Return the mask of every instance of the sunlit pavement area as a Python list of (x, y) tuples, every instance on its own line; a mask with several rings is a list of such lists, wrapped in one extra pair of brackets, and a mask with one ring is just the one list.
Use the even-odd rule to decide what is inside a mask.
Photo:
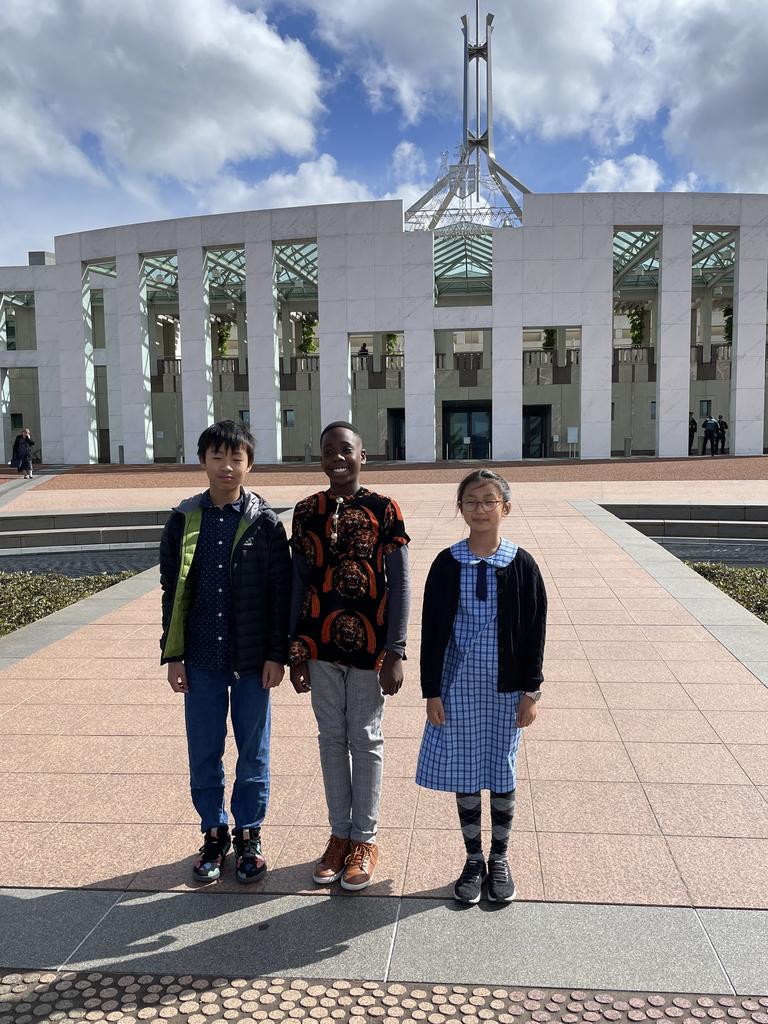
[[(413, 779), (424, 714), (418, 683), (420, 593), (434, 554), (463, 535), (454, 505), (455, 486), (466, 468), (366, 467), (364, 483), (399, 500), (412, 538), (413, 607), (405, 687), (387, 706), (380, 862), (372, 888), (355, 895), (314, 887), (310, 869), (328, 837), (315, 731), (309, 700), (294, 694), (287, 680), (273, 695), (273, 790), (263, 838), (271, 872), (247, 891), (235, 881), (231, 858), (220, 883), (200, 889), (190, 881), (190, 860), (199, 840), (188, 792), (182, 707), (158, 667), (159, 592), (156, 568), (0, 641), (0, 860), (3, 865), (0, 922), (0, 1024), (39, 1019), (208, 1019), (357, 1018), (566, 1021), (741, 1018), (768, 1021), (768, 629), (654, 543), (602, 510), (602, 501), (768, 503), (764, 459), (506, 467), (515, 500), (505, 533), (537, 557), (550, 597), (544, 700), (521, 749), (512, 863), (519, 900), (510, 906), (462, 908), (450, 899), (450, 886), (464, 860), (453, 797), (417, 789)], [(199, 471), (160, 468), (138, 472), (69, 471), (6, 495), (3, 512), (165, 508), (205, 485)], [(325, 484), (319, 471), (305, 467), (255, 472), (252, 485), (283, 509)]]

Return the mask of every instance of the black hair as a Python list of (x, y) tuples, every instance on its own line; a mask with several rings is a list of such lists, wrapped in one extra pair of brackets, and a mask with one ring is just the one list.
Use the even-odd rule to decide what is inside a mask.
[(232, 420), (225, 420), (216, 423), (206, 428), (199, 437), (197, 451), (199, 459), (204, 459), (208, 450), (218, 451), (223, 448), (236, 452), (244, 449), (247, 455), (249, 464), (253, 462), (255, 447), (255, 439), (248, 429), (243, 425)]
[(511, 489), (508, 481), (500, 475), (493, 471), (488, 469), (483, 468), (472, 471), (463, 478), (459, 484), (457, 495), (457, 507), (460, 507), (463, 495), (467, 487), (475, 483), (486, 482), (493, 484), (497, 489), (502, 500), (506, 503), (511, 502)]
[(352, 423), (345, 421), (333, 421), (324, 427), (320, 435), (320, 441), (321, 445), (325, 435), (332, 430), (337, 429), (345, 429), (350, 431), (363, 443), (362, 435), (356, 427)]

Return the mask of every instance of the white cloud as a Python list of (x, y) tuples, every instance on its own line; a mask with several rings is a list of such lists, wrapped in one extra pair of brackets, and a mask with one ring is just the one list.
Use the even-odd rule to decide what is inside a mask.
[(13, 0), (0, 6), (0, 34), (3, 40), (0, 92), (3, 96), (0, 175), (8, 185), (53, 172), (62, 177), (93, 182), (104, 169), (114, 179), (124, 174), (189, 181), (211, 178), (229, 163), (282, 152), (295, 156), (311, 153), (315, 139), (315, 120), (321, 111), (321, 71), (302, 43), (280, 37), (262, 13), (241, 11), (231, 0), (196, 0), (160, 5), (150, 0), (105, 4), (96, 0), (47, 0), (42, 4)]
[(249, 183), (233, 175), (221, 177), (212, 185), (199, 191), (199, 204), (202, 210), (223, 212), (246, 209), (268, 209), (272, 208), (346, 202), (365, 201), (374, 198), (366, 185), (345, 177), (339, 173), (336, 161), (330, 154), (321, 154), (317, 159), (301, 163), (295, 172), (276, 172), (255, 183)]
[(693, 172), (689, 172), (688, 174), (674, 182), (669, 191), (676, 192), (692, 192), (698, 190), (700, 182), (698, 175)]
[(591, 164), (590, 170), (580, 190), (594, 192), (652, 192), (660, 188), (663, 182), (663, 175), (659, 166), (655, 160), (640, 154), (631, 154), (619, 160), (607, 159), (600, 162)]
[(424, 179), (427, 173), (427, 164), (424, 154), (420, 148), (408, 140), (402, 140), (395, 149), (391, 161), (392, 171), (397, 181), (414, 181)]
[[(501, 145), (510, 132), (552, 139), (588, 135), (609, 154), (612, 147), (629, 145), (641, 123), (664, 122), (664, 139), (669, 155), (677, 162), (694, 170), (699, 180), (731, 189), (768, 190), (768, 60), (768, 4), (763, 0), (742, 0), (737, 4), (721, 0), (578, 0), (532, 0), (514, 5), (498, 5), (492, 44), (495, 57), (494, 101)], [(407, 123), (416, 123), (425, 112), (445, 111), (455, 124), (460, 113), (462, 43), (458, 18), (472, 6), (461, 0), (353, 0), (291, 0), (294, 8), (314, 12), (322, 40), (340, 51), (350, 72), (361, 76), (373, 106), (398, 105)]]

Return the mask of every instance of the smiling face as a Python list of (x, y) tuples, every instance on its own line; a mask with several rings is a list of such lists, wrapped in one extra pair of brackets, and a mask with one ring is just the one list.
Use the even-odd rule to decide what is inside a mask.
[(360, 437), (347, 428), (335, 427), (325, 433), (322, 440), (321, 457), (321, 465), (330, 482), (332, 493), (343, 496), (354, 494), (359, 488), (359, 478), (361, 467), (366, 461), (366, 453)]
[(251, 467), (247, 451), (243, 447), (236, 451), (224, 446), (218, 449), (208, 448), (200, 462), (206, 472), (210, 486), (211, 496), (215, 501), (218, 496), (230, 501), (233, 494), (236, 498), (245, 479)]
[(473, 535), (493, 536), (499, 534), (501, 521), (510, 512), (510, 503), (504, 502), (498, 487), (493, 482), (482, 480), (467, 485), (462, 494), (460, 510), (463, 517)]

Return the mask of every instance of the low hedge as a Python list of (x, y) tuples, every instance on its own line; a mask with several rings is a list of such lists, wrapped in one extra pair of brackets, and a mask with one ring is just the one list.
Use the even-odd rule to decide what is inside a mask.
[(738, 602), (763, 621), (768, 623), (768, 567), (744, 567), (730, 566), (722, 563), (686, 562), (689, 566), (732, 598)]
[(24, 572), (0, 572), (0, 635), (4, 635), (131, 577), (134, 573), (126, 570), (118, 573), (94, 575), (72, 578), (53, 572), (42, 573)]

